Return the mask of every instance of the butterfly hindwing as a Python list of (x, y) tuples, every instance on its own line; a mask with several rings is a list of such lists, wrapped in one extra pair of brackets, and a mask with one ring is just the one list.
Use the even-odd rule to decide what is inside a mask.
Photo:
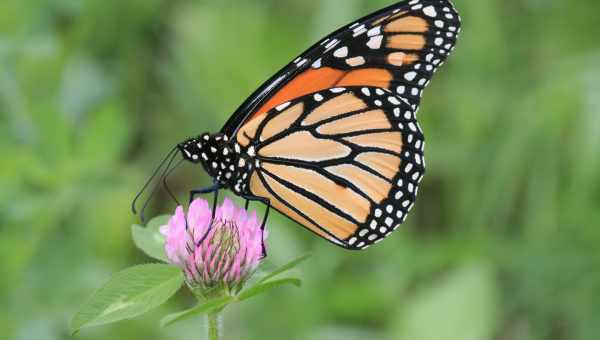
[(267, 112), (256, 126), (240, 131), (252, 141), (259, 164), (250, 179), (250, 190), (252, 194), (269, 199), (273, 207), (329, 241), (349, 249), (362, 249), (388, 235), (403, 222), (415, 199), (418, 185), (424, 173), (423, 137), (410, 104), (389, 90), (375, 87), (350, 87), (327, 89), (300, 97)]

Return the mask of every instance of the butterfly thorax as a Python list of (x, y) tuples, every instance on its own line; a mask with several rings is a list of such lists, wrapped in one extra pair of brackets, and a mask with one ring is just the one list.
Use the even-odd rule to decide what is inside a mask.
[(232, 190), (237, 194), (247, 194), (249, 178), (254, 170), (256, 160), (253, 147), (243, 148), (236, 142), (231, 140), (224, 134), (211, 134), (205, 133), (197, 137), (189, 139), (177, 146), (185, 159), (195, 164), (200, 163), (208, 174), (217, 182), (223, 186)]

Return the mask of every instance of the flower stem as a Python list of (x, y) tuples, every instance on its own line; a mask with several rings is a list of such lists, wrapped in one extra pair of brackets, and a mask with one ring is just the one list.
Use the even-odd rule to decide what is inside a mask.
[(220, 340), (222, 337), (222, 317), (220, 312), (211, 312), (207, 314), (207, 318), (208, 340)]

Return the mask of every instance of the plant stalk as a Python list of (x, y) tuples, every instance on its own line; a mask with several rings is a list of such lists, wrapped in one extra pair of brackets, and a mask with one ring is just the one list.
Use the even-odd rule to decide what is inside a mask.
[(222, 317), (221, 312), (215, 311), (207, 314), (207, 320), (208, 340), (222, 340)]

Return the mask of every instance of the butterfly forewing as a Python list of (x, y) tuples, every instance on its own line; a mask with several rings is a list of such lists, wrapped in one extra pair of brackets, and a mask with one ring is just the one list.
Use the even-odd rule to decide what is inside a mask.
[(460, 18), (449, 0), (414, 0), (397, 4), (372, 14), (336, 31), (309, 49), (266, 82), (247, 100), (240, 107), (223, 128), (222, 132), (231, 136), (243, 125), (260, 116), (274, 107), (298, 97), (325, 89), (344, 86), (368, 86), (385, 88), (405, 98), (415, 110), (419, 104), (423, 89), (427, 86), (433, 74), (444, 62), (455, 46), (456, 37), (460, 30)]

